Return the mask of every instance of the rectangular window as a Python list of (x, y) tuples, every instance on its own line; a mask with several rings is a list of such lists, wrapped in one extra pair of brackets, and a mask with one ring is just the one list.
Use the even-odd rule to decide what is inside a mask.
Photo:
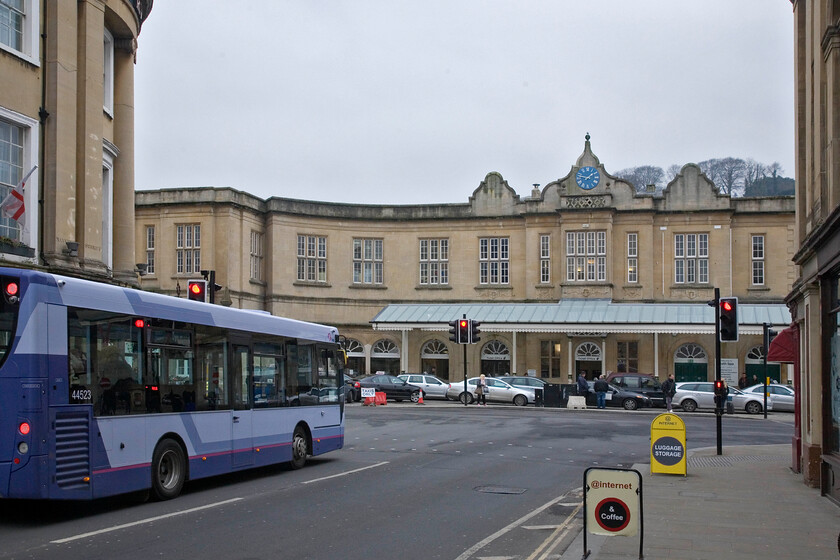
[(752, 235), (752, 285), (764, 285), (765, 281), (764, 277), (765, 265), (764, 235)]
[(708, 283), (708, 234), (675, 234), (674, 239), (675, 277), (675, 283), (704, 284)]
[(147, 274), (155, 274), (155, 226), (146, 226), (146, 254)]
[(24, 51), (24, 28), (26, 19), (25, 6), (24, 0), (0, 0), (0, 43), (16, 51)]
[(479, 278), (480, 284), (490, 284), (505, 285), (509, 283), (509, 238), (479, 238)]
[[(108, 115), (113, 116), (114, 75), (114, 39), (110, 32), (106, 29), (104, 33), (103, 85), (103, 109)], [(7, 0), (0, 0), (1, 3)]]
[(190, 274), (199, 273), (201, 269), (200, 246), (200, 225), (196, 224), (180, 224), (176, 226), (176, 272), (179, 274)]
[(263, 270), (263, 234), (256, 231), (251, 231), (250, 236), (250, 279), (258, 281), (262, 281), (263, 277), (262, 268)]
[[(12, 190), (16, 188), (24, 176), (23, 164), (24, 156), (24, 128), (5, 121), (0, 120), (0, 200), (4, 200)], [(21, 240), (21, 229), (19, 223), (12, 218), (0, 217), (0, 236), (16, 240)], [(26, 205), (27, 213), (29, 205)], [(26, 191), (31, 190), (27, 187)]]
[(638, 283), (638, 233), (627, 233), (627, 283)]
[(357, 238), (353, 240), (353, 282), (357, 284), (382, 284), (384, 279), (383, 262), (383, 239)]
[(617, 344), (617, 371), (621, 373), (638, 373), (638, 342), (634, 341), (619, 341)]
[(541, 360), (540, 367), (540, 378), (553, 378), (560, 377), (561, 373), (561, 353), (560, 351), (562, 347), (560, 341), (540, 341), (540, 356)]
[(606, 267), (607, 258), (606, 237), (606, 231), (580, 231), (566, 233), (566, 253), (567, 281), (605, 282), (607, 278)]
[(540, 235), (540, 283), (550, 283), (550, 235)]
[(421, 239), (419, 242), (419, 259), (420, 281), (420, 285), (444, 285), (448, 283), (448, 239)]
[(327, 253), (325, 236), (305, 235), (300, 234), (297, 239), (297, 280), (303, 282), (326, 283), (326, 263)]

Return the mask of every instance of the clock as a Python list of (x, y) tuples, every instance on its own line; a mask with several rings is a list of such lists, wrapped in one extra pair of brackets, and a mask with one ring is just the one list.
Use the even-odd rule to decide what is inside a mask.
[(581, 188), (586, 190), (590, 190), (596, 187), (600, 181), (600, 174), (598, 170), (590, 165), (579, 169), (575, 177), (577, 185)]

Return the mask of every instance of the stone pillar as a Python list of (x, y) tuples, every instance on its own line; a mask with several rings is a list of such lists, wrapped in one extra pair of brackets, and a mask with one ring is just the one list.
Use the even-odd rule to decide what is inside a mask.
[(132, 40), (119, 40), (115, 42), (114, 63), (114, 143), (119, 150), (119, 156), (114, 160), (113, 181), (113, 214), (112, 271), (115, 279), (131, 283), (136, 282), (136, 275), (134, 271), (136, 263), (145, 262), (145, 254), (137, 255), (135, 249), (135, 198), (134, 125), (134, 70), (136, 42)]

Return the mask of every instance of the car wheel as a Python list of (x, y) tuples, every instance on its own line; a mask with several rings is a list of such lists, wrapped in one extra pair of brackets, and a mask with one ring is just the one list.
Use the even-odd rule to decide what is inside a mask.
[(459, 401), (464, 404), (472, 404), (474, 399), (472, 394), (467, 392), (462, 392), (459, 396)]
[(292, 458), (290, 462), (291, 469), (300, 469), (305, 465), (308, 453), (308, 443), (305, 430), (301, 426), (297, 426), (293, 434), (292, 443)]
[(420, 391), (413, 391), (410, 396), (410, 399), (412, 403), (418, 403), (420, 399)]
[(755, 401), (749, 401), (745, 407), (746, 412), (750, 414), (758, 414), (762, 412), (762, 405)]
[(152, 492), (155, 498), (160, 501), (172, 499), (179, 495), (185, 482), (187, 470), (184, 451), (178, 443), (171, 439), (164, 439), (159, 443), (154, 452), (152, 462)]
[(622, 404), (624, 409), (627, 410), (635, 410), (638, 408), (638, 404), (636, 400), (631, 398), (629, 398), (624, 400)]
[(686, 412), (694, 412), (697, 408), (696, 402), (690, 399), (687, 399), (683, 401), (680, 406)]
[(516, 395), (513, 400), (513, 404), (516, 406), (526, 406), (528, 402), (528, 400), (526, 396), (522, 395)]

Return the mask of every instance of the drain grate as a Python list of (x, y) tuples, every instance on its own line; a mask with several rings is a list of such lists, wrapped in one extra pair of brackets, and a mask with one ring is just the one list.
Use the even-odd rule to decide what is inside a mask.
[(528, 489), (522, 488), (505, 487), (497, 486), (478, 486), (473, 489), (481, 493), (502, 494), (521, 494), (525, 493)]
[(695, 456), (688, 459), (688, 465), (694, 467), (727, 467), (739, 463), (756, 462), (754, 463), (771, 462), (784, 462), (790, 459), (783, 455), (757, 455), (735, 456), (714, 456)]

